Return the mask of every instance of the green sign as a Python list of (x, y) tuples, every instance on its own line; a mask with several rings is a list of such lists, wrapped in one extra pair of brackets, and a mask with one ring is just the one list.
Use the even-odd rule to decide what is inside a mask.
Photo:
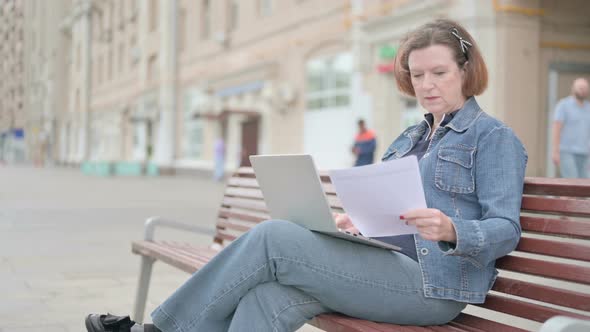
[(397, 52), (397, 47), (388, 45), (383, 45), (385, 46), (381, 46), (379, 53), (380, 53), (380, 57), (383, 59), (393, 59), (395, 56)]

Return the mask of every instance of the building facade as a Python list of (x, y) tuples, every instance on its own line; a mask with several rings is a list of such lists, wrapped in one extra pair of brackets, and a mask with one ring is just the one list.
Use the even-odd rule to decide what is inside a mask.
[(70, 68), (70, 45), (66, 36), (62, 31), (61, 24), (71, 1), (67, 0), (45, 1), (31, 0), (23, 2), (26, 21), (24, 28), (24, 48), (23, 61), (27, 64), (25, 70), (25, 89), (24, 97), (25, 115), (24, 128), (28, 158), (34, 165), (50, 165), (59, 160), (60, 156), (59, 146), (65, 143), (64, 138), (58, 136), (62, 129), (61, 125), (68, 114), (67, 92), (69, 87), (67, 74)]
[(0, 121), (0, 162), (23, 162), (26, 158), (26, 147), (24, 133), (25, 118), (24, 111), (25, 72), (24, 59), (24, 15), (23, 11), (24, 1), (20, 0), (0, 0), (0, 75)]
[[(249, 154), (311, 153), (320, 168), (347, 167), (354, 162), (350, 151), (358, 119), (362, 117), (377, 134), (379, 155), (403, 128), (421, 119), (421, 111), (415, 100), (398, 94), (391, 72), (391, 63), (401, 36), (409, 30), (433, 18), (446, 17), (459, 21), (471, 31), (481, 47), (490, 72), (490, 87), (478, 100), (485, 110), (513, 127), (529, 151), (528, 175), (551, 175), (553, 171), (547, 152), (550, 148), (550, 118), (556, 101), (567, 94), (572, 77), (589, 75), (590, 44), (587, 12), (590, 6), (586, 1), (491, 0), (487, 1), (455, 0), (223, 0), (219, 1), (159, 0), (64, 0), (58, 4), (64, 10), (40, 24), (31, 26), (31, 35), (40, 30), (59, 37), (44, 36), (50, 56), (30, 57), (25, 61), (47, 68), (42, 73), (35, 69), (27, 88), (37, 87), (27, 104), (31, 135), (29, 154), (49, 149), (37, 147), (52, 141), (49, 154), (61, 163), (74, 165), (89, 162), (156, 164), (163, 170), (213, 170), (214, 142), (222, 137), (226, 148), (226, 169), (230, 171), (240, 165), (248, 165)], [(40, 7), (44, 1), (29, 0), (27, 6), (37, 3)]]

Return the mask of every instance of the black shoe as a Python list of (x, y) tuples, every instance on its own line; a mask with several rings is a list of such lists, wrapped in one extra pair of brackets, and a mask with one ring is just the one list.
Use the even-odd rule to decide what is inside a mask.
[(135, 325), (135, 322), (131, 320), (129, 316), (117, 316), (109, 314), (104, 315), (96, 314), (89, 314), (85, 320), (85, 325), (88, 332), (130, 332), (133, 325)]

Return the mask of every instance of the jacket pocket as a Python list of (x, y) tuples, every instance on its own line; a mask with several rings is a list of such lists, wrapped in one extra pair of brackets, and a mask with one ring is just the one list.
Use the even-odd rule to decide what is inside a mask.
[(460, 144), (449, 146), (442, 146), (438, 149), (435, 176), (435, 184), (438, 189), (456, 193), (465, 194), (474, 192), (475, 186), (473, 174), (473, 168), (475, 148)]

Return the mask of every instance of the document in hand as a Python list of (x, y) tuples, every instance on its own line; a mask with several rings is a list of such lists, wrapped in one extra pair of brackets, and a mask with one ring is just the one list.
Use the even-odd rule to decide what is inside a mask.
[(417, 159), (414, 155), (403, 158), (370, 165), (330, 171), (330, 177), (344, 209), (360, 232), (367, 237), (378, 237), (417, 233), (417, 229), (413, 226), (405, 225), (404, 221), (400, 219), (400, 215), (414, 209), (427, 208)]

